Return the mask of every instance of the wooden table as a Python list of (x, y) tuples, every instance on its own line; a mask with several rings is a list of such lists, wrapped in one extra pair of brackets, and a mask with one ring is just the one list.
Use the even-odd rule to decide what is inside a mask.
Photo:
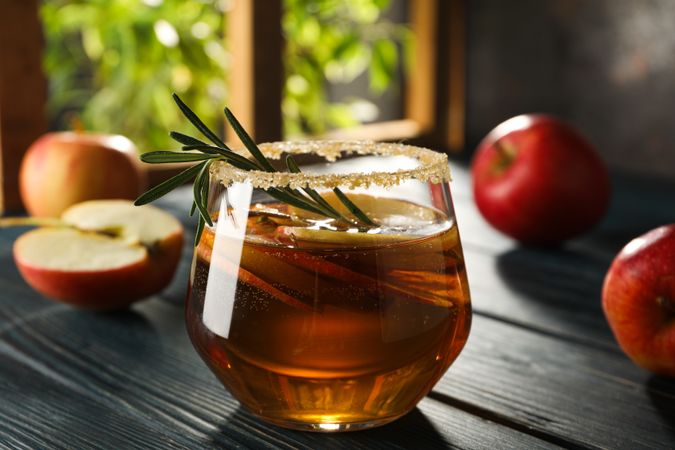
[[(675, 185), (615, 177), (614, 199), (608, 216), (594, 232), (555, 251), (523, 248), (489, 228), (472, 205), (467, 171), (455, 164), (453, 190), (466, 256), (475, 312), (469, 343), (445, 376), (413, 412), (393, 424), (373, 430), (336, 435), (295, 432), (266, 425), (241, 409), (195, 354), (184, 329), (182, 308), (192, 245), (186, 242), (184, 257), (176, 279), (165, 292), (126, 311), (112, 314), (87, 313), (45, 300), (25, 285), (13, 264), (10, 246), (21, 230), (0, 231), (0, 447), (19, 448), (348, 448), (627, 448), (675, 448), (675, 380), (653, 376), (633, 365), (619, 350), (604, 319), (600, 304), (601, 281), (615, 253), (631, 238), (658, 225), (675, 221)], [(160, 204), (184, 219), (190, 196), (185, 188), (163, 200)]]

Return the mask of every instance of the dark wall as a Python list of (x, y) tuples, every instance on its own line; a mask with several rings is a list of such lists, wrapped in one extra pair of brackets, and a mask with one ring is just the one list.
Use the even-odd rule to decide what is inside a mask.
[(529, 112), (550, 112), (565, 118), (582, 130), (597, 147), (608, 164), (617, 169), (634, 173), (649, 174), (675, 179), (675, 0), (466, 0), (468, 12), (468, 54), (467, 143), (470, 149), (496, 124), (514, 115)]

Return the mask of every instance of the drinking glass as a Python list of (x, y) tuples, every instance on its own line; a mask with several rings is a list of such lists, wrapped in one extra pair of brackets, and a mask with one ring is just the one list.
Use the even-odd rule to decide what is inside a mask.
[[(211, 167), (208, 205), (214, 226), (206, 226), (195, 249), (186, 308), (187, 330), (194, 346), (214, 374), (246, 409), (268, 422), (293, 429), (323, 431), (361, 430), (390, 422), (409, 412), (432, 388), (458, 356), (468, 337), (471, 318), (470, 298), (458, 229), (451, 198), (447, 158), (442, 154), (409, 145), (360, 142), (313, 141), (263, 144), (259, 147), (268, 158), (282, 162), (287, 155), (293, 155), (303, 172), (242, 171), (225, 163), (216, 163)], [(342, 217), (336, 219), (278, 200), (280, 191), (308, 197), (317, 194)], [(349, 205), (351, 201), (367, 218), (368, 226)]]

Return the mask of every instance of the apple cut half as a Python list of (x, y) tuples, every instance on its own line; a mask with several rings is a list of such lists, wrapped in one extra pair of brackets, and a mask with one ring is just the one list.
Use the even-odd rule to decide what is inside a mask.
[(20, 272), (29, 285), (46, 296), (83, 308), (100, 310), (121, 308), (162, 290), (172, 279), (179, 261), (182, 248), (183, 228), (179, 221), (169, 214), (152, 206), (135, 207), (131, 202), (123, 200), (100, 200), (77, 204), (65, 211), (62, 216), (63, 226), (39, 228), (24, 234), (14, 244), (14, 258)]

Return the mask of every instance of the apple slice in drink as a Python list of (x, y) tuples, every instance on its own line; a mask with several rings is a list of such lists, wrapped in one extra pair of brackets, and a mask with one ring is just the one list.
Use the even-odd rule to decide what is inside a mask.
[[(212, 267), (212, 270), (220, 270), (225, 272), (232, 276), (238, 277), (239, 281), (248, 284), (269, 294), (290, 306), (303, 310), (312, 310), (312, 307), (300, 300), (286, 293), (275, 287), (269, 282), (247, 270), (245, 262), (251, 260), (245, 256), (251, 252), (242, 252), (242, 261), (238, 262), (228, 260), (224, 254), (219, 258), (216, 266), (213, 265), (212, 256), (215, 237), (212, 230), (206, 228), (202, 234), (196, 250), (199, 257)], [(279, 267), (264, 260), (258, 267), (270, 269), (277, 275), (281, 275), (285, 273), (284, 271), (278, 271)]]
[(63, 213), (60, 226), (42, 227), (24, 234), (15, 243), (13, 252), (16, 264), (27, 283), (46, 296), (83, 308), (99, 310), (121, 308), (161, 290), (171, 281), (179, 260), (182, 247), (183, 230), (179, 221), (169, 214), (151, 206), (135, 207), (131, 202), (122, 200), (100, 200), (81, 203), (70, 208)]
[[(408, 225), (412, 221), (418, 224), (427, 223), (432, 223), (438, 220), (440, 216), (438, 212), (432, 208), (419, 205), (405, 200), (354, 193), (349, 193), (349, 199), (372, 219), (379, 224), (390, 226)], [(353, 217), (346, 207), (332, 191), (320, 193), (325, 201), (344, 216)], [(295, 207), (289, 206), (290, 215), (303, 219), (320, 219), (325, 218)]]
[(372, 247), (408, 241), (419, 237), (411, 235), (393, 234), (374, 234), (358, 232), (346, 232), (307, 228), (303, 227), (279, 226), (274, 233), (274, 237), (277, 241), (291, 243), (302, 249), (303, 248), (363, 248)]
[[(361, 287), (374, 292), (378, 290), (415, 301), (449, 308), (462, 296), (458, 295), (448, 295), (458, 286), (448, 286), (448, 277), (440, 277), (444, 282), (439, 283), (434, 279), (435, 274), (399, 271), (388, 271), (386, 275), (387, 279), (376, 279), (308, 253), (296, 253), (293, 258), (284, 258), (287, 265), (299, 267), (311, 273), (320, 274), (324, 277), (337, 281), (341, 284), (349, 284)], [(290, 240), (297, 248), (338, 249), (362, 249), (380, 247), (387, 252), (387, 245), (426, 239), (418, 236), (398, 234), (376, 234), (339, 232), (298, 227), (278, 227), (274, 237), (276, 241)], [(427, 258), (445, 258), (439, 254), (441, 246), (432, 246), (427, 254), (418, 255), (423, 246), (419, 246), (410, 255), (396, 251), (396, 259)], [(446, 241), (454, 248), (458, 243), (457, 229), (453, 227), (447, 234)], [(276, 258), (266, 257), (267, 265)], [(430, 289), (432, 281), (435, 289)], [(263, 261), (256, 265), (260, 267)], [(398, 284), (399, 279), (404, 282)]]

